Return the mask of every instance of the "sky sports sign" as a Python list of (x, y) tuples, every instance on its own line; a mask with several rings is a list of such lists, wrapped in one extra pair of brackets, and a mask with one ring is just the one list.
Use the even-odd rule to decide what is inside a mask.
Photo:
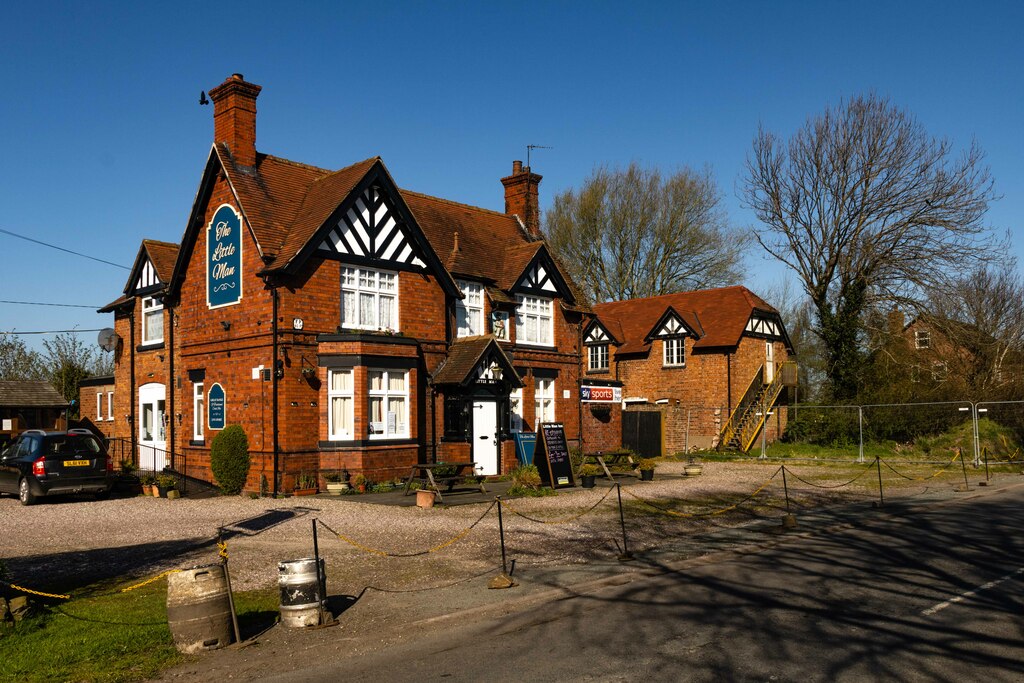
[(622, 401), (622, 391), (621, 387), (596, 386), (589, 386), (585, 385), (581, 387), (581, 402), (596, 403), (617, 403)]
[(242, 252), (242, 235), (240, 215), (229, 205), (223, 204), (217, 210), (207, 229), (206, 241), (207, 247), (207, 306), (212, 309), (239, 303), (242, 296), (241, 264)]

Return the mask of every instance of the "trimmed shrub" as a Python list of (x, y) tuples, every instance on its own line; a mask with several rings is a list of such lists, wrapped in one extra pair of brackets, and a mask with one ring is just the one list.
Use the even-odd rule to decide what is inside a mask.
[(211, 445), (211, 470), (217, 484), (225, 494), (239, 494), (245, 485), (250, 465), (247, 437), (241, 425), (230, 425), (215, 436)]

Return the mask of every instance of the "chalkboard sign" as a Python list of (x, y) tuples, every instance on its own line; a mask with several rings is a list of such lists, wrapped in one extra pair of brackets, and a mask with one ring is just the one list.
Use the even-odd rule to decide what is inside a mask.
[(516, 432), (514, 435), (515, 450), (518, 461), (522, 464), (527, 465), (533, 464), (537, 438), (536, 433), (526, 432)]
[(540, 427), (541, 432), (534, 458), (534, 462), (538, 468), (543, 484), (553, 488), (570, 487), (575, 485), (563, 423), (542, 423)]

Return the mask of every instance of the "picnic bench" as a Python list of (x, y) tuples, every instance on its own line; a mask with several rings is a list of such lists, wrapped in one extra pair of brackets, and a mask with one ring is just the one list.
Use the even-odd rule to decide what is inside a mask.
[(586, 464), (597, 464), (602, 468), (605, 474), (609, 479), (613, 479), (613, 475), (608, 465), (617, 466), (625, 463), (629, 465), (631, 470), (635, 470), (638, 465), (634, 460), (630, 451), (598, 451), (590, 453), (584, 453), (581, 463), (581, 467)]
[(433, 491), (437, 497), (438, 501), (443, 503), (443, 496), (440, 486), (445, 486), (445, 492), (452, 492), (456, 484), (470, 477), (476, 478), (479, 489), (482, 493), (487, 493), (484, 483), (484, 477), (475, 474), (476, 462), (442, 462), (438, 463), (424, 463), (412, 465), (410, 474), (406, 481), (404, 495), (410, 495), (410, 489), (414, 481), (419, 481), (425, 489)]

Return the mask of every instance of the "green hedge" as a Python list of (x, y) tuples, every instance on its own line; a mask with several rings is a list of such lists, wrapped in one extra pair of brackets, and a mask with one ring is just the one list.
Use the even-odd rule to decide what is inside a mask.
[(245, 485), (250, 466), (250, 461), (247, 438), (243, 428), (239, 425), (230, 425), (216, 435), (211, 443), (211, 468), (215, 481), (225, 494), (237, 494), (241, 492)]

